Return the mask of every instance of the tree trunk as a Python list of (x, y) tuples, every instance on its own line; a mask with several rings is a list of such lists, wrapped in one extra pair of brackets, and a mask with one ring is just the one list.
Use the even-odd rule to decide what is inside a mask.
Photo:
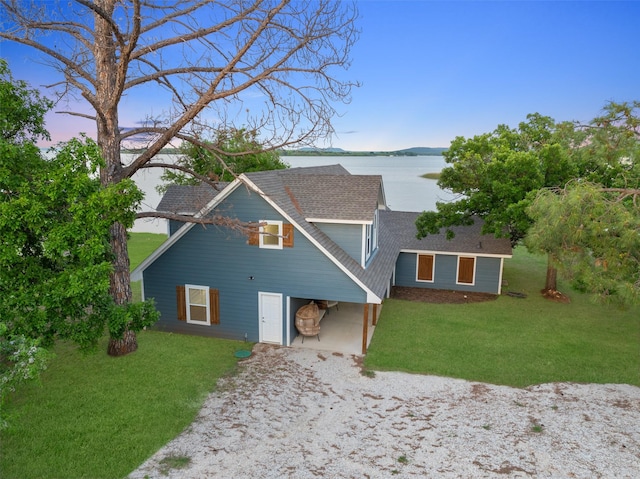
[[(93, 47), (96, 69), (95, 101), (98, 105), (97, 126), (97, 142), (101, 149), (105, 165), (100, 172), (101, 183), (105, 186), (116, 184), (122, 180), (123, 168), (120, 154), (121, 140), (118, 116), (118, 105), (124, 79), (120, 74), (127, 69), (119, 69), (118, 57), (111, 24), (97, 12), (94, 17), (95, 21), (95, 42)], [(113, 271), (110, 278), (110, 293), (116, 305), (126, 305), (131, 301), (130, 268), (127, 246), (127, 232), (125, 226), (120, 223), (114, 223), (110, 229), (110, 240), (113, 257)], [(138, 349), (135, 331), (126, 330), (122, 338), (110, 338), (107, 353), (113, 356), (125, 355)], [(97, 6), (106, 13), (106, 18), (113, 17), (116, 2), (112, 0), (97, 0)]]
[(113, 356), (122, 356), (132, 352), (136, 351), (138, 346), (137, 341), (136, 335), (134, 331), (127, 330), (121, 339), (110, 338), (107, 351), (108, 355)]
[(110, 239), (113, 256), (112, 262), (113, 266), (113, 270), (110, 280), (110, 293), (116, 304), (121, 305), (127, 304), (131, 301), (132, 295), (130, 281), (130, 263), (128, 255), (127, 242), (127, 232), (125, 226), (120, 223), (114, 223), (111, 227), (110, 231), (111, 235)]
[(557, 268), (553, 265), (553, 261), (551, 255), (548, 255), (548, 262), (547, 267), (545, 287), (545, 291), (557, 291)]
[[(127, 247), (127, 232), (125, 227), (120, 223), (115, 223), (111, 228), (111, 243), (113, 255), (113, 271), (110, 278), (110, 293), (114, 301), (118, 305), (123, 305), (128, 304), (131, 300), (132, 296), (130, 280), (130, 264)], [(112, 356), (119, 356), (134, 352), (137, 348), (137, 343), (135, 331), (126, 330), (121, 339), (111, 337), (109, 341), (108, 350), (108, 354)]]
[(558, 302), (566, 303), (571, 302), (569, 298), (559, 291), (557, 289), (557, 269), (555, 266), (555, 258), (549, 253), (548, 259), (545, 288), (541, 292), (544, 298)]

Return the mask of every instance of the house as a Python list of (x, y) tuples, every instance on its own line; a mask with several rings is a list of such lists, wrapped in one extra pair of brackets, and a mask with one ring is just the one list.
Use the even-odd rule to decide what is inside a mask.
[(381, 221), (396, 233), (395, 238), (399, 242), (400, 250), (395, 264), (394, 285), (399, 286), (500, 294), (501, 290), (504, 259), (512, 257), (512, 250), (509, 239), (482, 234), (482, 221), (476, 218), (473, 225), (450, 228), (455, 236), (451, 239), (447, 239), (446, 233), (433, 234), (421, 239), (417, 239), (415, 222), (419, 213), (387, 211), (381, 214)]
[(366, 350), (370, 306), (375, 320), (377, 308), (389, 295), (393, 285), (442, 288), (500, 293), (503, 259), (512, 255), (509, 242), (480, 234), (480, 224), (461, 230), (453, 241), (448, 242), (436, 234), (420, 241), (415, 238), (415, 214), (387, 210), (382, 177), (377, 175), (352, 175), (340, 165), (246, 173), (217, 191), (206, 185), (193, 187), (171, 186), (158, 207), (159, 211), (200, 216), (217, 215), (257, 226), (248, 236), (231, 227), (170, 222), (170, 236), (164, 244), (134, 270), (133, 278), (142, 278), (143, 297), (154, 298), (161, 315), (157, 327), (162, 330), (286, 345), (290, 345), (298, 333), (295, 326), (295, 312), (314, 299), (361, 304), (363, 313), (363, 354)]

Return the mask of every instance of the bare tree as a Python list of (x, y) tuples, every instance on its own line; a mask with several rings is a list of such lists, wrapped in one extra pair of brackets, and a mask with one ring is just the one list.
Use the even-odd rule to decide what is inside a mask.
[[(213, 125), (231, 126), (235, 124), (259, 131), (267, 148), (275, 149), (294, 144), (311, 143), (334, 133), (330, 122), (336, 113), (334, 104), (348, 102), (355, 83), (343, 77), (349, 65), (349, 52), (358, 36), (356, 5), (333, 0), (76, 0), (55, 2), (0, 0), (2, 24), (0, 39), (26, 45), (40, 52), (46, 66), (62, 74), (63, 80), (54, 86), (61, 96), (79, 94), (95, 114), (88, 115), (75, 110), (64, 112), (95, 120), (98, 142), (106, 163), (100, 174), (103, 185), (117, 183), (140, 169), (154, 166), (153, 157), (173, 141), (186, 141), (205, 146), (200, 134)], [(123, 98), (155, 88), (170, 100), (167, 111), (159, 116), (149, 115), (135, 127), (121, 128), (119, 117)], [(131, 292), (125, 227), (117, 222), (111, 229), (111, 243), (115, 257), (110, 289), (116, 304), (125, 304), (131, 300)], [(145, 138), (144, 151), (125, 163), (121, 154), (123, 144)], [(135, 332), (129, 331), (118, 345), (112, 337), (109, 350), (125, 353), (136, 348)], [(228, 223), (219, 216), (209, 221)]]

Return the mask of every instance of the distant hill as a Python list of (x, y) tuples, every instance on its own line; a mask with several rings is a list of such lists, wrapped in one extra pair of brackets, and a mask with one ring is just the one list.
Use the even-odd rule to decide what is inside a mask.
[(350, 151), (339, 148), (316, 148), (306, 147), (293, 150), (284, 150), (280, 151), (281, 156), (441, 156), (443, 152), (448, 148), (440, 147), (415, 147), (401, 150), (389, 151)]
[(322, 148), (305, 147), (295, 150), (289, 150), (291, 151), (295, 151), (299, 153), (306, 153), (315, 155), (330, 154), (344, 154), (348, 152), (340, 148)]

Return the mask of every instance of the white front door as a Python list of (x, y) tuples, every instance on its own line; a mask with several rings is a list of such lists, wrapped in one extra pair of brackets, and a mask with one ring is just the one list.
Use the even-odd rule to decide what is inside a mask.
[(282, 304), (282, 294), (278, 293), (271, 293), (259, 292), (259, 341), (271, 343), (282, 344), (283, 317)]

